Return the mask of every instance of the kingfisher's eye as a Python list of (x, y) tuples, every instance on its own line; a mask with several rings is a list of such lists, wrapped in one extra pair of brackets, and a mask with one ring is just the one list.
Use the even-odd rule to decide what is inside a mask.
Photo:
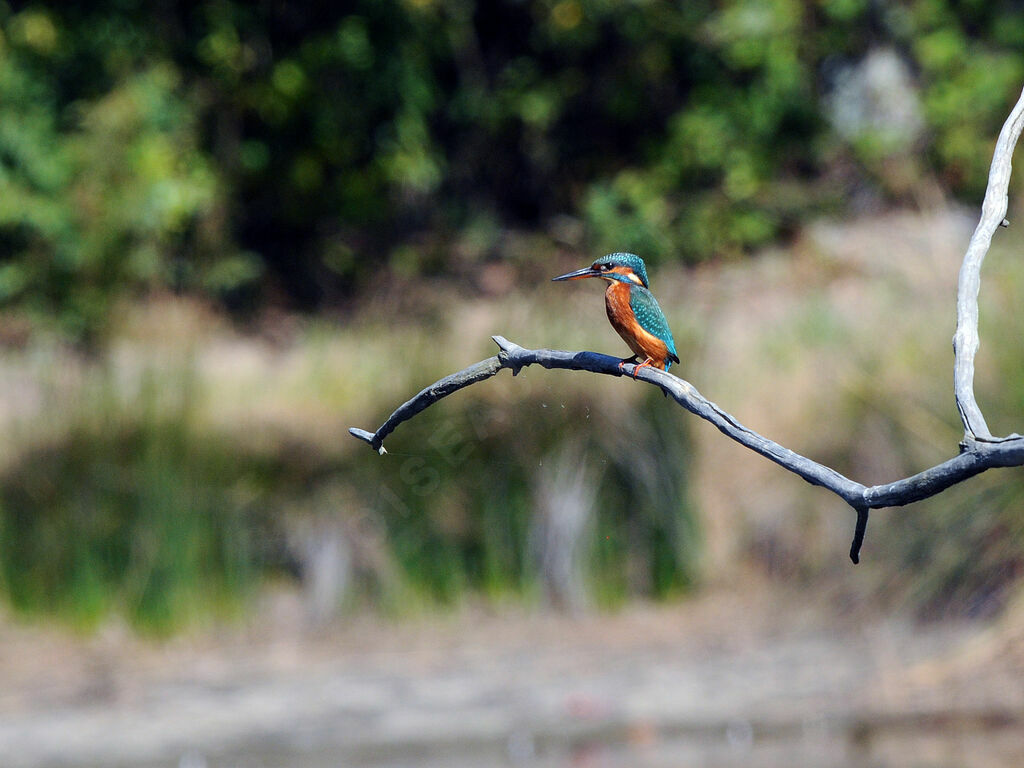
[(613, 267), (609, 264), (605, 263), (598, 266), (598, 268), (602, 271), (610, 271)]

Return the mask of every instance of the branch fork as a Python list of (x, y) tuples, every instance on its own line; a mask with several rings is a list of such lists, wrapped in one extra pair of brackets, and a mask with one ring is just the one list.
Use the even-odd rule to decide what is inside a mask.
[(857, 564), (871, 509), (902, 506), (934, 496), (951, 486), (992, 468), (1024, 465), (1024, 437), (1016, 433), (1003, 437), (993, 437), (974, 395), (974, 359), (979, 345), (978, 328), (978, 300), (981, 266), (997, 228), (1007, 225), (1008, 189), (1013, 151), (1024, 127), (1024, 95), (1023, 91), (997, 141), (980, 220), (972, 237), (960, 271), (957, 304), (957, 327), (954, 337), (954, 393), (965, 432), (957, 455), (935, 466), (895, 482), (869, 487), (850, 479), (830, 467), (796, 453), (744, 426), (734, 417), (700, 394), (692, 384), (667, 372), (631, 363), (621, 365), (618, 358), (592, 352), (526, 348), (497, 335), (492, 338), (500, 349), (496, 355), (440, 379), (397, 408), (375, 433), (352, 427), (350, 433), (384, 455), (383, 441), (396, 427), (439, 400), (463, 388), (489, 378), (508, 368), (515, 377), (523, 367), (536, 364), (548, 369), (577, 370), (612, 376), (629, 376), (656, 386), (685, 409), (716, 426), (723, 434), (809, 482), (836, 493), (857, 513), (850, 558)]

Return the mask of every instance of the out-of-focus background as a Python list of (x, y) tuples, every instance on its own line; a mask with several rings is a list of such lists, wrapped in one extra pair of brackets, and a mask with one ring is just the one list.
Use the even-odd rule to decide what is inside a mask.
[[(7, 766), (665, 765), (1018, 766), (1024, 705), (1024, 479), (1019, 470), (991, 472), (926, 502), (873, 514), (860, 567), (847, 561), (853, 514), (839, 501), (737, 447), (642, 384), (585, 374), (528, 370), (461, 391), (398, 429), (382, 458), (346, 434), (349, 425), (374, 429), (398, 403), (435, 379), (494, 353), (491, 333), (531, 346), (627, 353), (606, 322), (599, 287), (548, 280), (614, 249), (641, 253), (680, 347), (678, 373), (749, 426), (866, 484), (900, 478), (954, 455), (961, 432), (951, 387), (955, 277), (984, 192), (995, 136), (1024, 84), (1024, 6), (1013, 0), (699, 0), (678, 4), (597, 0), (106, 3), (0, 3), (0, 759)], [(1024, 292), (1018, 175), (1011, 187), (1010, 229), (1000, 231), (983, 273), (978, 398), (997, 434), (1024, 430)]]

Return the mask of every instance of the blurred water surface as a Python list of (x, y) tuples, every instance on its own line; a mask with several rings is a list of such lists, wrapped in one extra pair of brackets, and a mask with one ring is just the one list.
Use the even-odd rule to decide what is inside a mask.
[(538, 745), (528, 739), (514, 737), (502, 748), (469, 743), (451, 745), (443, 751), (408, 754), (389, 754), (389, 750), (359, 758), (339, 750), (271, 750), (247, 747), (215, 759), (189, 752), (176, 761), (154, 764), (151, 768), (671, 768), (696, 765), (705, 768), (917, 768), (1016, 768), (1024, 751), (1024, 734), (1018, 729), (926, 729), (895, 732), (865, 741), (822, 733), (753, 739), (739, 724), (716, 736), (654, 739), (642, 744), (582, 740), (576, 744)]

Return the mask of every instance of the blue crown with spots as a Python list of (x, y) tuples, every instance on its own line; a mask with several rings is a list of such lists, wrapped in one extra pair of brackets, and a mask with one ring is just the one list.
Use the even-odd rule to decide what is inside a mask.
[(644, 288), (649, 288), (649, 283), (647, 274), (645, 264), (642, 258), (635, 254), (622, 252), (616, 252), (604, 256), (594, 262), (595, 265), (609, 264), (614, 267), (626, 267), (633, 271), (640, 279)]

